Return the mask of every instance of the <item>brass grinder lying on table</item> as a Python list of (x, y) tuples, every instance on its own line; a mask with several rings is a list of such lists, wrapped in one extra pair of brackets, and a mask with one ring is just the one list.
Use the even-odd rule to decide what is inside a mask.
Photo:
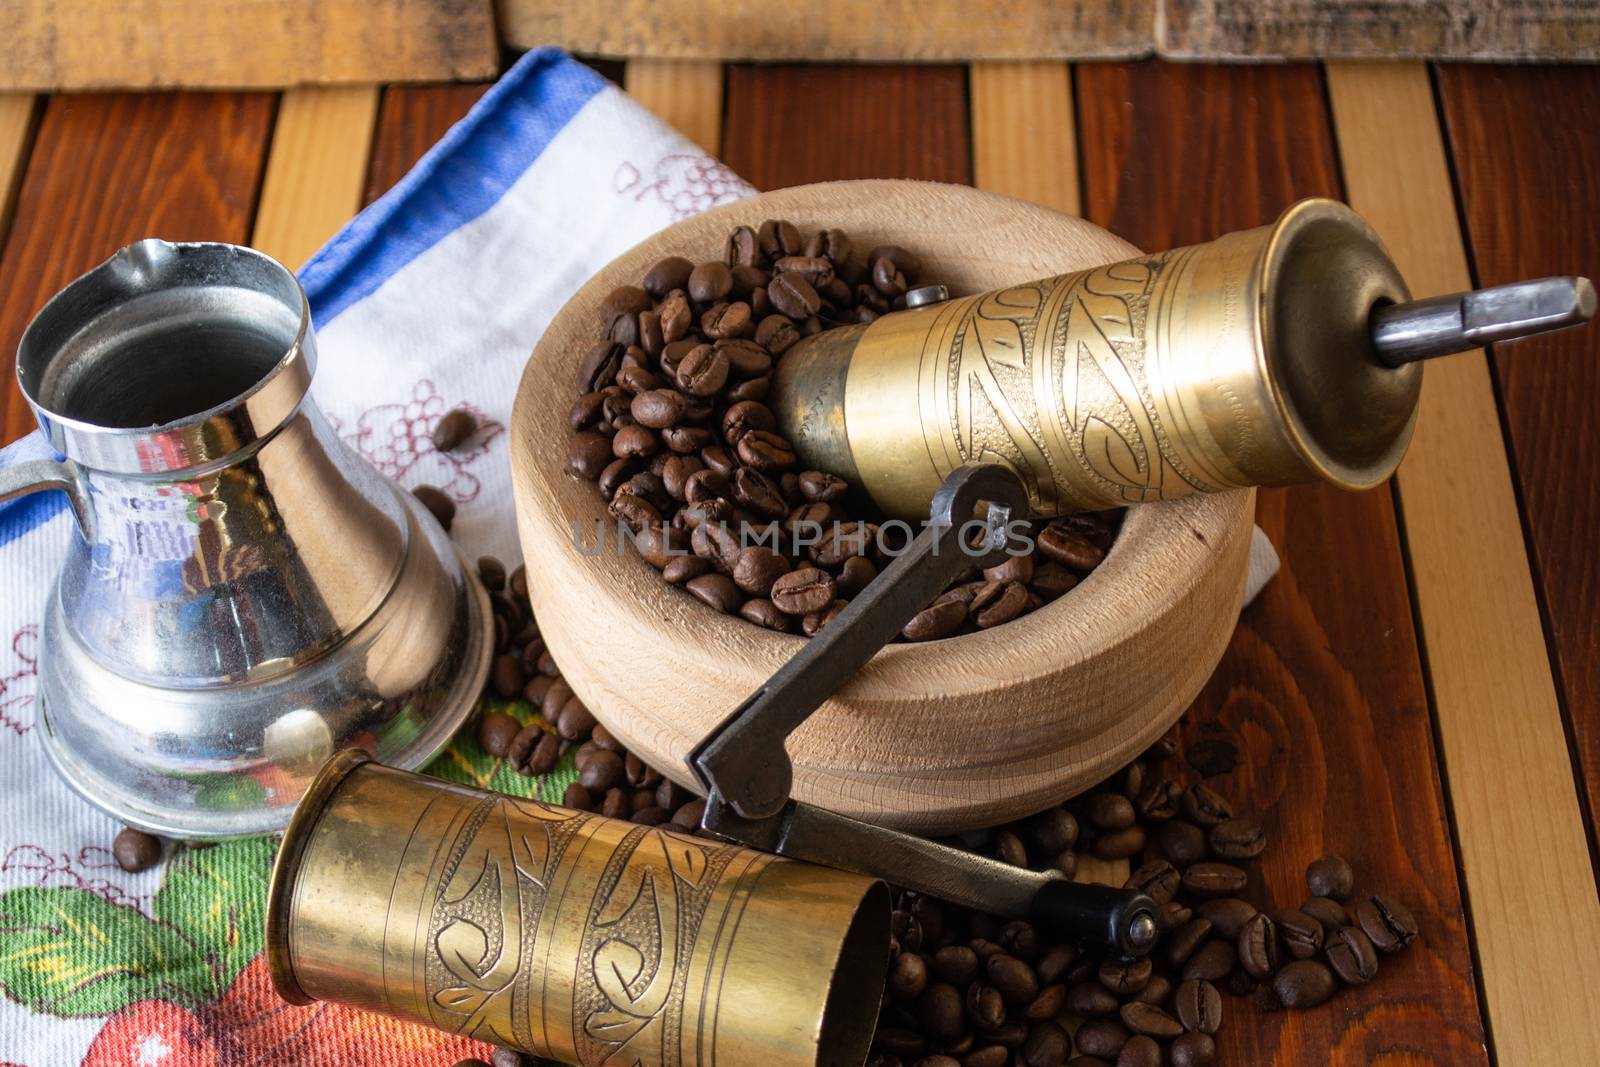
[(867, 1053), (887, 956), (885, 898), (875, 878), (998, 915), (1028, 917), (1059, 938), (1130, 958), (1148, 953), (1158, 933), (1156, 904), (1144, 895), (1025, 870), (793, 802), (786, 738), (960, 572), (1004, 558), (1011, 521), (1224, 489), (1322, 479), (1354, 489), (1376, 485), (1394, 471), (1412, 434), (1423, 359), (1588, 321), (1596, 304), (1587, 279), (1557, 278), (1414, 302), (1372, 231), (1343, 205), (1307, 200), (1272, 225), (1183, 249), (949, 302), (943, 293), (913, 289), (905, 312), (813, 335), (779, 361), (773, 405), (805, 463), (852, 479), (890, 516), (928, 518), (908, 547), (812, 641), (693, 750), (687, 763), (708, 796), (700, 839), (451, 786), (340, 755), (326, 767), (289, 826), (274, 874), (266, 938), (276, 986), (289, 1000), (336, 999), (590, 1067), (618, 1057), (650, 1067), (714, 1062), (857, 1065)]

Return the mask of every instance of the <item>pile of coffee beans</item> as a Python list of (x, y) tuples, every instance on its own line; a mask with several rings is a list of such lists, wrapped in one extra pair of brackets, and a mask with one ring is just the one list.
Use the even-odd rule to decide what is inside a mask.
[[(874, 578), (893, 549), (844, 480), (827, 471), (805, 470), (766, 403), (775, 364), (802, 338), (831, 327), (867, 322), (903, 306), (921, 268), (918, 256), (900, 246), (882, 245), (859, 258), (847, 233), (827, 228), (807, 235), (787, 220), (767, 220), (758, 227), (739, 226), (728, 235), (722, 259), (697, 264), (675, 255), (656, 262), (636, 286), (618, 287), (601, 302), (597, 341), (579, 363), (568, 456), (569, 471), (595, 483), (613, 519), (635, 537), (641, 553), (666, 579), (713, 608), (774, 630), (813, 636)], [(1120, 523), (1120, 514), (1076, 516), (1035, 524), (1034, 549), (981, 572), (974, 568), (907, 624), (900, 635), (909, 642), (939, 639), (1006, 623), (1064, 594), (1103, 559)]]
[[(1163, 908), (1162, 935), (1148, 959), (1127, 965), (1057, 942), (1027, 921), (1000, 919), (909, 892), (896, 893), (891, 964), (869, 1067), (1205, 1067), (1216, 1062), (1215, 1036), (1229, 998), (1250, 997), (1258, 1010), (1302, 1009), (1324, 1004), (1341, 986), (1362, 984), (1376, 977), (1381, 956), (1404, 948), (1417, 937), (1417, 924), (1403, 904), (1380, 892), (1358, 892), (1353, 869), (1340, 856), (1324, 856), (1308, 866), (1306, 899), (1292, 907), (1262, 907), (1252, 902), (1250, 865), (1270, 844), (1263, 827), (1202, 781), (1185, 783), (1175, 735), (1169, 733), (1127, 767), (1077, 798), (1010, 825), (965, 834), (945, 842), (1025, 867), (1076, 875), (1081, 857), (1135, 864), (1125, 886), (1150, 894)], [(561, 799), (563, 806), (694, 833), (704, 802), (668, 781), (616, 741), (565, 683), (541, 638), (527, 600), (525, 573), (485, 557), (477, 569), (493, 593), (498, 645), (489, 688), (502, 699), (526, 698), (540, 714), (526, 726), (504, 713), (490, 712), (478, 720), (479, 745), (526, 775), (547, 773), (571, 750), (580, 774)]]
[(1217, 1062), (1215, 1035), (1223, 1021), (1225, 997), (1251, 997), (1259, 1010), (1312, 1008), (1325, 1002), (1343, 985), (1363, 984), (1377, 976), (1380, 955), (1398, 951), (1417, 937), (1416, 922), (1402, 904), (1381, 893), (1357, 893), (1351, 866), (1336, 855), (1317, 859), (1307, 871), (1308, 898), (1297, 907), (1270, 910), (1251, 903), (1249, 863), (1268, 847), (1262, 825), (1233, 811), (1229, 801), (1201, 782), (1184, 786), (1168, 770), (1177, 745), (1171, 734), (1124, 770), (1070, 803), (1002, 828), (967, 834), (951, 842), (1016, 865), (1075, 874), (1081, 855), (1137, 863), (1125, 885), (1149, 894), (1163, 909), (1161, 937), (1148, 959), (1126, 964), (1056, 942), (1025, 920), (1006, 921), (910, 893), (899, 893), (893, 917), (894, 953), (869, 1067), (1206, 1067)]
[(496, 630), (496, 650), (486, 690), (502, 700), (527, 700), (539, 714), (525, 725), (504, 712), (491, 711), (479, 716), (476, 737), (482, 751), (504, 760), (515, 772), (532, 777), (548, 774), (571, 750), (579, 776), (558, 799), (562, 806), (654, 826), (667, 823), (690, 833), (697, 829), (705, 802), (665, 777), (627, 749), (598, 721), (565, 681), (543, 641), (529, 605), (524, 567), (511, 572), (491, 556), (478, 560), (478, 573), (490, 591)]

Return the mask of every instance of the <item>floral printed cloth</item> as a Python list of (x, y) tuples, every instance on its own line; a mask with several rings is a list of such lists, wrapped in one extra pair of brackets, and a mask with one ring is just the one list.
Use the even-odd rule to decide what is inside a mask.
[[(504, 427), (528, 352), (557, 310), (596, 268), (672, 221), (753, 191), (593, 71), (555, 50), (526, 55), (398, 186), (355, 219), (300, 271), (319, 335), (316, 399), (342, 436), (375, 466), (407, 487), (428, 483), (443, 488), (459, 505), (452, 535), (468, 553), (518, 560)], [(73, 531), (62, 493), (45, 493), (0, 506), (0, 898), (0, 1064), (159, 1067), (319, 1064), (446, 1067), (462, 1056), (488, 1054), (480, 1044), (337, 1006), (290, 1007), (273, 993), (261, 951), (266, 882), (275, 843), (266, 838), (200, 848), (172, 847), (161, 867), (141, 874), (123, 873), (108, 850), (118, 824), (71, 794), (52, 772), (38, 743), (35, 692), (39, 623), (51, 582)], [(482, 787), (558, 798), (574, 774), (569, 760), (541, 782), (516, 775), (480, 751), (468, 731), (434, 761), (431, 773)], [(475, 411), (482, 427), (464, 448), (441, 454), (429, 436), (438, 418), (458, 405)], [(0, 453), (0, 467), (49, 453), (37, 434)], [(532, 710), (520, 701), (505, 709), (526, 721)]]

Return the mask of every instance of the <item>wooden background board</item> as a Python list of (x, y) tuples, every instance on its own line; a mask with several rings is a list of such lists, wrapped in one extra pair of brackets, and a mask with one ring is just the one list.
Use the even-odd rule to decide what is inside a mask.
[(499, 65), (491, 0), (59, 0), (5, 0), (0, 38), (0, 89), (199, 87), (214, 88), (275, 88), (304, 83), (356, 83), (490, 77)]
[[(1315, 487), (1262, 494), (1258, 515), (1284, 554), (1284, 570), (1245, 619), (1185, 730), (1185, 745), (1219, 740), (1239, 749), (1239, 768), (1212, 782), (1265, 815), (1276, 842), (1262, 869), (1271, 896), (1297, 899), (1303, 862), (1325, 846), (1349, 855), (1364, 883), (1391, 889), (1419, 912), (1427, 945), (1387, 964), (1380, 980), (1316, 1012), (1263, 1016), (1235, 1002), (1223, 1033), (1223, 1063), (1600, 1063), (1600, 1020), (1583, 978), (1600, 943), (1589, 850), (1548, 830), (1553, 817), (1528, 801), (1553, 789), (1588, 805), (1592, 833), (1600, 760), (1596, 611), (1597, 340), (1593, 330), (1504, 348), (1479, 365), (1489, 409), (1471, 408), (1470, 433), (1506, 453), (1512, 531), (1479, 583), (1442, 606), (1423, 592), (1440, 581), (1427, 558), (1471, 559), (1449, 522), (1425, 521), (1427, 508), (1450, 508), (1448, 489), (1427, 504), (1416, 480), (1357, 497)], [(1572, 118), (1600, 108), (1600, 68), (1441, 67), (1435, 76), (1443, 134), (1433, 119), (1434, 89), (1420, 68), (1360, 65), (1367, 109), (1351, 108), (1350, 68), (1028, 64), (805, 70), (656, 62), (636, 83), (651, 99), (677, 100), (677, 122), (718, 140), (751, 180), (768, 186), (849, 173), (965, 180), (1072, 208), (1149, 248), (1264, 221), (1297, 194), (1400, 197), (1393, 243), (1433, 247), (1451, 230), (1480, 281), (1596, 267), (1596, 129)], [(0, 98), (0, 180), (11, 158), (16, 211), (9, 235), (0, 224), (0, 342), (10, 350), (34, 309), (67, 279), (137, 236), (264, 240), (295, 217), (378, 196), (483, 92), (483, 85), (391, 86), (312, 140), (330, 183), (285, 182), (283, 195), (266, 196), (269, 157), (300, 121), (271, 94), (102, 95)], [(1471, 649), (1434, 646), (1441, 636), (1495, 623), (1443, 617), (1494, 604), (1519, 564), (1544, 616), (1573, 760), (1497, 745), (1473, 718), (1449, 719)], [(1500, 637), (1496, 654), (1529, 676), (1551, 671), (1537, 623)], [(1418, 114), (1459, 186), (1460, 227), (1447, 181), (1430, 177)], [(7, 441), (32, 424), (10, 385), (0, 402)], [(370, 122), (371, 153), (336, 152), (328, 139)], [(1510, 849), (1495, 843), (1496, 821), (1530, 828)], [(1428, 285), (1448, 276), (1400, 256)], [(1393, 193), (1373, 193), (1372, 173), (1398, 182)], [(1508, 705), (1500, 713), (1513, 730), (1526, 709)], [(1590, 906), (1543, 906), (1577, 892)], [(1547, 870), (1565, 870), (1568, 884), (1550, 885)]]
[(1158, 0), (1162, 5), (1155, 41), (1158, 54), (1177, 59), (1254, 59), (1294, 57), (1402, 59), (1420, 57), (1586, 59), (1600, 58), (1600, 8), (1590, 0), (1219, 0)]
[(506, 42), (520, 49), (554, 43), (578, 51), (605, 55), (764, 61), (1057, 59), (1130, 58), (1152, 53), (1185, 59), (1363, 57), (1411, 57), (1600, 59), (1600, 8), (1590, 0), (1066, 0), (884, 0), (868, 6), (843, 0), (788, 6), (748, 0), (623, 0), (616, 4), (574, 4), (564, 0), (497, 0)]

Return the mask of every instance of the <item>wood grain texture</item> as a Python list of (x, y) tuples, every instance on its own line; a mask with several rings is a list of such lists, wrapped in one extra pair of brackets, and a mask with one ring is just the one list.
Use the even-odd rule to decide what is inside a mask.
[(489, 88), (489, 82), (416, 86), (391, 86), (384, 89), (379, 110), (362, 203), (370, 203), (389, 189), (457, 122), (461, 120)]
[(1046, 61), (1021, 63), (975, 62), (969, 69), (973, 182), (978, 188), (1034, 202), (1076, 216), (1081, 210), (1071, 68), (1066, 63)]
[[(1591, 849), (1600, 803), (1600, 569), (1594, 549), (1600, 504), (1600, 329), (1591, 327), (1496, 347), (1491, 356), (1523, 521), (1581, 783), (1577, 801), (1586, 805)], [(1600, 136), (1585, 116), (1600, 113), (1600, 73), (1592, 68), (1443, 67), (1437, 80), (1477, 281), (1484, 286), (1552, 274), (1595, 274), (1600, 268), (1600, 239), (1591, 220), (1600, 209)], [(1581, 951), (1563, 977), (1600, 973), (1600, 919), (1577, 809), (1560, 768), (1566, 755), (1544, 657), (1511, 486), (1502, 460), (1492, 468), (1497, 492), (1488, 516), (1499, 535), (1487, 540), (1477, 503), (1460, 509), (1461, 540), (1478, 551), (1457, 558), (1451, 599), (1482, 598), (1485, 616), (1479, 629), (1462, 637), (1463, 666), (1485, 677), (1471, 691), (1485, 721), (1472, 734), (1488, 756), (1500, 735), (1515, 733), (1516, 762), (1495, 765), (1508, 782), (1516, 771), (1518, 809), (1539, 814), (1526, 859), (1519, 862), (1497, 839), (1487, 844), (1518, 878), (1497, 880), (1496, 890), (1521, 889), (1532, 897), (1543, 878), (1557, 878), (1574, 916), (1551, 914), (1546, 943), (1555, 944), (1565, 930)], [(1560, 1015), (1559, 992), (1518, 973), (1515, 1004), (1534, 1013), (1526, 1020), (1531, 1031)], [(1600, 1017), (1593, 997), (1567, 1027), (1573, 1042), (1564, 1049), (1600, 1059)], [(1480, 358), (1471, 363), (1477, 417), (1493, 423), (1493, 392)], [(1537, 735), (1510, 725), (1532, 716)], [(1497, 963), (1485, 950), (1486, 978)], [(1465, 270), (1451, 273), (1450, 286), (1465, 278)], [(1505, 962), (1508, 983), (1517, 956)], [(1546, 1060), (1557, 1053), (1541, 1043)], [(1497, 1044), (1502, 1026), (1493, 1015)]]
[(121, 0), (9, 0), (0, 45), (0, 89), (191, 88), (276, 88), (311, 83), (354, 83), (482, 78), (493, 75), (499, 65), (491, 0)]
[(1429, 57), (1523, 59), (1592, 59), (1600, 56), (1600, 7), (1586, 0), (1260, 0), (1157, 0), (1156, 47), (1161, 56), (1179, 59), (1337, 58), (1390, 59)]
[[(1010, 822), (1081, 791), (1127, 763), (1166, 729), (1200, 689), (1233, 626), (1242, 592), (1250, 533), (1251, 493), (1199, 495), (1136, 509), (1126, 518), (1116, 549), (1069, 595), (1003, 627), (926, 645), (900, 644), (883, 650), (789, 739), (797, 797), (845, 814), (929, 834)], [(714, 209), (653, 236), (605, 267), (572, 298), (544, 333), (524, 374), (513, 415), (512, 464), (524, 558), (545, 561), (529, 573), (530, 595), (547, 642), (573, 689), (629, 750), (689, 786), (684, 760), (691, 748), (803, 646), (803, 639), (761, 629), (713, 610), (668, 584), (641, 558), (580, 552), (572, 538), (576, 522), (589, 544), (606, 508), (593, 487), (565, 471), (572, 394), (549, 385), (573, 381), (606, 293), (639, 277), (663, 254), (711, 255), (735, 225), (773, 216), (806, 227), (839, 226), (862, 248), (890, 242), (917, 249), (929, 273), (965, 295), (1136, 255), (1129, 245), (1080, 220), (969, 189), (905, 181), (809, 185)], [(1139, 665), (1160, 661), (1172, 666), (1153, 678)]]
[[(1263, 903), (1292, 907), (1305, 897), (1304, 867), (1327, 850), (1349, 858), (1360, 886), (1394, 894), (1416, 913), (1424, 933), (1406, 955), (1385, 958), (1377, 980), (1341, 992), (1328, 1010), (1262, 1016), (1238, 1001), (1219, 1035), (1219, 1063), (1366, 1063), (1385, 1056), (1408, 1062), (1486, 1063), (1482, 1027), (1430, 719), (1391, 495), (1382, 490), (1357, 495), (1316, 485), (1258, 493), (1257, 519), (1282, 555), (1283, 569), (1246, 612), (1217, 671), (1183, 723), (1183, 745), (1237, 753), (1237, 765), (1210, 782), (1244, 811), (1260, 814), (1272, 840), (1250, 894)], [(1299, 196), (1339, 194), (1334, 147), (1318, 72), (1313, 66), (1219, 67), (1144, 64), (1081, 66), (1077, 78), (1086, 216), (1152, 250), (1207, 239), (1220, 232), (1267, 223)]]
[(31, 143), (38, 110), (38, 99), (30, 93), (2, 93), (0, 97), (0, 247), (2, 247), (11, 219)]
[[(273, 115), (273, 98), (266, 94), (181, 94), (54, 95), (44, 109), (18, 199), (14, 225), (0, 260), (0, 347), (10, 368), (22, 330), (40, 306), (63, 285), (133, 240), (154, 235), (173, 240), (246, 241), (256, 199)], [(30, 431), (35, 424), (7, 369), (3, 437), (8, 442)]]
[(723, 110), (723, 65), (716, 61), (676, 60), (649, 58), (629, 60), (626, 65), (625, 86), (630, 95), (711, 155), (720, 154)]
[(380, 94), (376, 86), (307, 87), (284, 93), (280, 102), (251, 242), (252, 246), (297, 269), (360, 208)]
[(732, 169), (761, 190), (845, 178), (900, 177), (962, 183), (971, 181), (965, 70), (962, 66), (760, 66), (730, 66), (722, 158)]
[(610, 4), (575, 4), (558, 0), (497, 0), (502, 31), (511, 46), (529, 48), (552, 43), (580, 52), (625, 57), (646, 56), (672, 59), (866, 61), (1129, 57), (1149, 54), (1154, 0), (1119, 0), (1113, 4), (1081, 0), (881, 0), (869, 9), (848, 0), (820, 0), (804, 5), (786, 6), (747, 0), (628, 0)]

